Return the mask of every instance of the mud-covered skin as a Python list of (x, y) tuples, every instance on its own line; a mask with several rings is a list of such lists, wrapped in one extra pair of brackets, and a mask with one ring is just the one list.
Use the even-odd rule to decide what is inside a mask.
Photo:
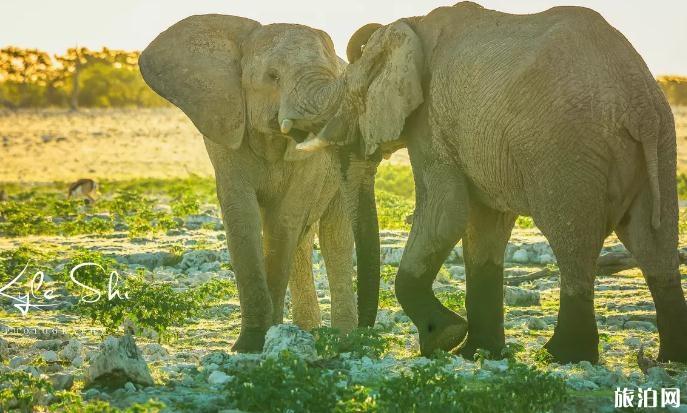
[[(550, 243), (561, 271), (559, 325), (547, 346), (559, 361), (598, 360), (593, 298), (596, 260), (606, 237), (614, 230), (638, 261), (656, 302), (662, 359), (683, 360), (687, 357), (687, 310), (677, 268), (677, 216), (675, 131), (670, 107), (643, 60), (624, 37), (594, 11), (578, 7), (557, 7), (538, 14), (514, 15), (488, 10), (469, 2), (436, 9), (425, 16), (402, 19), (383, 27), (365, 26), (353, 36), (348, 51), (362, 51), (344, 72), (345, 90), (337, 98), (339, 111), (306, 148), (349, 141), (352, 134), (348, 125), (358, 125), (366, 154), (374, 153), (390, 141), (406, 142), (418, 192), (412, 232), (399, 269), (397, 288), (408, 292), (398, 295), (400, 303), (419, 328), (420, 342), (432, 346), (432, 341), (425, 340), (427, 320), (442, 312), (432, 304), (431, 284), (443, 255), (461, 237), (489, 252), (467, 264), (468, 318), (472, 318), (473, 339), (465, 343), (466, 355), (482, 344), (495, 350), (502, 344), (503, 328), (499, 326), (501, 304), (494, 293), (483, 291), (499, 284), (499, 261), (515, 215), (530, 215)], [(478, 217), (488, 210), (508, 218), (500, 229)], [(476, 230), (471, 239), (468, 229), (474, 221)], [(477, 305), (475, 297), (484, 297), (484, 304)], [(423, 345), (423, 355), (434, 350)]]
[[(358, 222), (357, 203), (346, 199), (349, 194), (375, 190), (367, 184), (374, 175), (374, 162), (362, 161), (350, 164), (344, 172), (355, 179), (344, 179), (338, 154), (332, 150), (314, 154), (296, 152), (294, 140), (300, 140), (332, 110), (321, 106), (335, 90), (342, 65), (328, 36), (322, 31), (295, 24), (262, 25), (249, 19), (222, 15), (201, 15), (184, 19), (158, 36), (141, 55), (140, 66), (145, 80), (154, 90), (184, 111), (204, 136), (207, 151), (215, 172), (219, 199), (240, 297), (242, 329), (233, 349), (243, 352), (260, 351), (267, 328), (282, 322), (286, 288), (290, 284), (294, 301), (294, 321), (307, 330), (320, 325), (320, 313), (313, 283), (311, 258), (314, 233), (318, 233), (327, 270), (332, 297), (332, 326), (346, 332), (358, 326), (358, 310), (352, 283), (354, 236), (378, 240), (378, 227), (353, 231), (353, 223)], [(365, 326), (374, 323), (378, 291), (363, 291), (359, 304)], [(360, 289), (379, 284), (379, 267), (367, 266), (358, 275)], [(360, 262), (379, 262), (379, 248), (358, 251)], [(375, 211), (365, 208), (367, 215), (359, 216), (364, 223), (377, 223)], [(284, 119), (293, 119), (291, 131), (279, 125)]]

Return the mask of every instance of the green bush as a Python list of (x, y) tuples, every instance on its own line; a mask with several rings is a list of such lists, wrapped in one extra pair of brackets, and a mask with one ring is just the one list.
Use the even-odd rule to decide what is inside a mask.
[(379, 223), (380, 229), (410, 230), (410, 226), (406, 222), (406, 217), (414, 212), (414, 204), (406, 199), (388, 192), (381, 190), (376, 190), (376, 199)]
[(124, 409), (120, 409), (112, 406), (108, 402), (100, 400), (94, 400), (84, 401), (81, 395), (73, 392), (65, 391), (61, 391), (55, 393), (56, 399), (49, 407), (51, 412), (68, 413), (157, 413), (164, 410), (165, 405), (159, 401), (151, 400), (144, 403), (136, 403), (131, 406)]
[(413, 203), (415, 200), (415, 189), (412, 168), (408, 165), (396, 165), (385, 163), (379, 166), (377, 172), (375, 179), (375, 187), (377, 191), (383, 191), (395, 195)]
[(5, 371), (0, 373), (0, 411), (17, 411), (29, 413), (34, 411), (34, 406), (45, 399), (46, 395), (52, 391), (52, 385), (46, 380), (41, 378), (37, 378), (30, 374), (22, 371)]
[(228, 399), (234, 401), (239, 409), (248, 411), (271, 412), (280, 413), (285, 411), (302, 412), (330, 412), (334, 410), (339, 402), (341, 390), (338, 386), (346, 381), (346, 376), (338, 371), (325, 370), (310, 366), (307, 362), (286, 351), (276, 359), (269, 358), (261, 362), (258, 367), (243, 374), (238, 374), (228, 387)]
[(379, 358), (388, 348), (388, 342), (381, 335), (379, 331), (372, 328), (357, 328), (347, 334), (343, 335), (336, 329), (325, 327), (313, 330), (316, 341), (316, 348), (319, 355), (324, 358), (332, 358), (337, 356), (342, 353), (350, 353), (354, 357), (361, 358), (359, 357)]

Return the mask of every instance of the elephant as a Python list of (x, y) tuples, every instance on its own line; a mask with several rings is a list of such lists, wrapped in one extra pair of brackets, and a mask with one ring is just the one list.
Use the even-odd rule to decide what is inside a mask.
[[(393, 143), (403, 142), (407, 147), (416, 185), (416, 208), (411, 230), (395, 280), (395, 293), (404, 311), (418, 328), (421, 354), (428, 355), (437, 350), (455, 351), (471, 358), (478, 347), (498, 356), (504, 347), (503, 272), (504, 251), (518, 215), (531, 216), (552, 247), (560, 269), (560, 307), (553, 335), (544, 346), (557, 362), (599, 361), (598, 334), (594, 308), (595, 264), (607, 236), (614, 232), (638, 262), (655, 304), (660, 342), (658, 360), (687, 362), (687, 308), (678, 270), (678, 209), (676, 189), (676, 144), (674, 122), (669, 105), (644, 62), (625, 37), (593, 10), (579, 7), (557, 7), (532, 15), (514, 15), (486, 9), (472, 2), (461, 2), (452, 7), (440, 7), (423, 16), (400, 19), (385, 26), (372, 23), (361, 27), (348, 42), (349, 63), (339, 81), (342, 90), (333, 97), (339, 108), (319, 133), (296, 146), (306, 152), (336, 145), (362, 147), (368, 156)], [(466, 319), (446, 309), (433, 294), (432, 283), (452, 248), (462, 238), (466, 268)]]
[[(332, 114), (319, 104), (327, 99), (319, 87), (340, 75), (343, 60), (336, 56), (331, 39), (322, 31), (295, 24), (262, 24), (243, 17), (214, 14), (191, 16), (175, 24), (159, 35), (140, 55), (139, 64), (144, 80), (153, 90), (183, 111), (202, 134), (216, 176), (217, 192), (238, 288), (241, 313), (241, 331), (232, 349), (238, 352), (262, 351), (266, 331), (271, 326), (282, 322), (287, 284), (292, 294), (294, 322), (306, 330), (320, 325), (320, 312), (312, 272), (313, 237), (317, 231), (328, 275), (332, 299), (332, 326), (344, 332), (374, 324), (378, 302), (379, 276), (379, 238), (374, 199), (374, 179), (377, 163), (357, 156), (351, 151), (328, 151), (312, 154), (295, 151), (295, 142), (305, 139), (308, 128), (317, 131)], [(357, 255), (357, 303), (352, 281), (354, 247)], [(366, 211), (366, 215), (356, 215), (358, 209)]]

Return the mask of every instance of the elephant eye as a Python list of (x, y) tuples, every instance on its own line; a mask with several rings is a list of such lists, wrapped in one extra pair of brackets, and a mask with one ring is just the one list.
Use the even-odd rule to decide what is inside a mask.
[(272, 81), (277, 82), (280, 80), (279, 74), (274, 70), (270, 70), (268, 73), (268, 76)]

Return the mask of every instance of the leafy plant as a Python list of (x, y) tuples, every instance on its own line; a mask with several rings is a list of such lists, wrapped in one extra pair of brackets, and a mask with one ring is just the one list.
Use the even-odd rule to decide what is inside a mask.
[(372, 328), (357, 328), (347, 334), (343, 335), (336, 329), (325, 327), (313, 330), (316, 341), (316, 348), (319, 355), (325, 358), (333, 358), (344, 352), (348, 352), (354, 357), (363, 357), (378, 358), (387, 350), (389, 345), (386, 339), (381, 335), (379, 331)]
[(52, 387), (48, 381), (41, 378), (37, 378), (30, 374), (22, 371), (5, 371), (0, 373), (0, 411), (9, 411), (15, 409), (19, 411), (28, 413), (34, 411), (34, 406), (40, 402), (48, 393), (52, 391)]
[(310, 366), (303, 360), (285, 350), (275, 359), (269, 358), (261, 362), (259, 366), (245, 374), (238, 374), (228, 387), (228, 399), (234, 401), (240, 410), (268, 412), (282, 412), (286, 411), (301, 412), (322, 412), (333, 411), (337, 405), (340, 397), (337, 391), (338, 384), (346, 381), (346, 377), (343, 373), (332, 370), (325, 370)]
[(57, 400), (50, 405), (50, 412), (71, 413), (158, 413), (165, 408), (165, 404), (155, 400), (151, 400), (144, 403), (136, 403), (131, 406), (124, 409), (119, 409), (110, 405), (110, 403), (100, 400), (93, 400), (85, 401), (80, 394), (67, 391), (60, 391), (55, 394)]
[(465, 292), (461, 290), (453, 290), (451, 291), (442, 291), (437, 293), (436, 296), (443, 305), (452, 311), (457, 313), (463, 311), (465, 307)]
[(414, 203), (404, 198), (382, 190), (376, 190), (376, 199), (379, 223), (380, 229), (393, 229), (410, 230), (410, 225), (406, 223), (406, 217), (414, 212)]
[(531, 217), (523, 216), (519, 216), (516, 220), (515, 225), (517, 228), (524, 229), (531, 229), (536, 227), (535, 223)]

